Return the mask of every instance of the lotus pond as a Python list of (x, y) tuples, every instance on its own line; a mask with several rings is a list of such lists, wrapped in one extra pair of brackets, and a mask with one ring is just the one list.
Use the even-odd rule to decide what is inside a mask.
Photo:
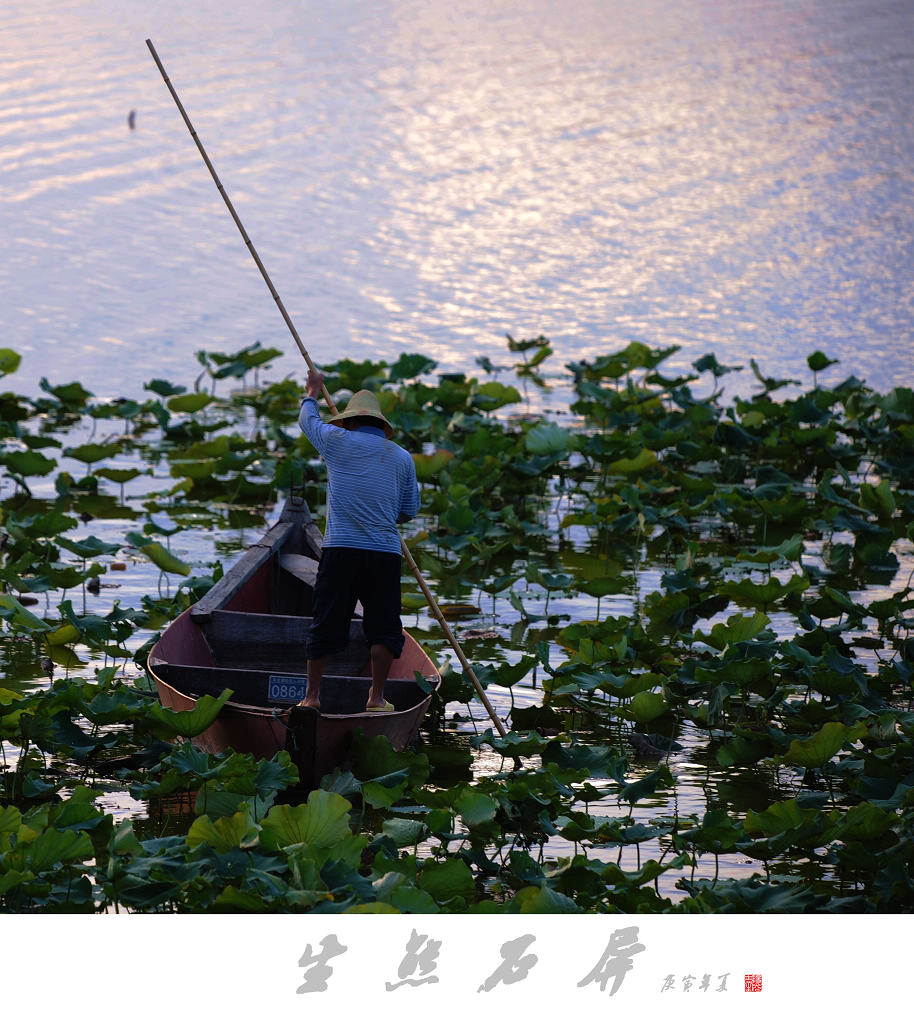
[[(704, 356), (686, 376), (665, 377), (661, 365), (674, 352), (638, 344), (547, 376), (551, 347), (543, 338), (508, 341), (505, 366), (481, 358), (479, 376), (438, 375), (430, 358), (406, 353), (395, 364), (339, 362), (323, 369), (338, 405), (360, 386), (374, 387), (417, 464), (423, 510), (403, 534), (509, 732), (498, 735), (409, 576), (404, 578), (404, 623), (443, 665), (442, 697), (415, 748), (396, 753), (382, 740), (359, 743), (355, 760), (299, 803), (285, 799), (296, 773), (286, 754), (261, 762), (237, 753), (201, 755), (190, 742), (216, 715), (221, 702), (206, 697), (192, 714), (163, 710), (144, 672), (145, 654), (166, 623), (200, 596), (264, 529), (290, 488), (302, 485), (320, 523), (325, 481), (323, 467), (297, 426), (301, 381), (266, 379), (277, 352), (255, 343), (233, 354), (199, 352), (200, 377), (185, 385), (153, 379), (132, 397), (97, 397), (79, 383), (41, 382), (41, 397), (0, 393), (2, 575), (0, 653), (0, 909), (16, 912), (212, 911), (419, 912), (894, 912), (914, 909), (914, 761), (911, 668), (914, 478), (914, 391), (875, 393), (855, 377), (827, 389), (816, 378), (832, 361), (812, 352), (807, 382), (779, 380)], [(542, 399), (556, 383), (574, 396), (561, 415), (541, 412)], [(725, 400), (724, 377), (750, 372), (750, 394)], [(19, 356), (3, 348), (0, 372), (14, 382)]]

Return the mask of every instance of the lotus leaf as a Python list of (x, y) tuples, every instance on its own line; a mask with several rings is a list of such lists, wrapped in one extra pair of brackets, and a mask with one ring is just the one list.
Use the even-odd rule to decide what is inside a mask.
[(40, 387), (46, 392), (54, 396), (63, 406), (79, 408), (84, 407), (88, 399), (93, 397), (92, 392), (88, 391), (79, 382), (73, 382), (67, 385), (51, 386), (44, 376), (39, 381)]
[(0, 460), (6, 465), (10, 472), (21, 477), (34, 476), (45, 476), (52, 472), (57, 466), (56, 460), (47, 457), (36, 451), (27, 450), (23, 451), (7, 451), (0, 456)]
[(10, 348), (0, 348), (0, 376), (4, 376), (15, 372), (18, 368), (21, 362), (21, 355)]
[(545, 914), (568, 914), (581, 913), (582, 909), (574, 900), (545, 884), (537, 886), (528, 886), (518, 891), (512, 901), (512, 906), (520, 913)]
[(330, 848), (350, 834), (349, 815), (352, 805), (340, 795), (316, 789), (310, 794), (306, 804), (293, 807), (285, 804), (274, 805), (261, 823), (260, 843), (265, 849), (276, 850), (299, 844), (326, 849)]
[(143, 545), (141, 550), (154, 564), (164, 572), (186, 576), (190, 575), (192, 569), (188, 564), (174, 555), (159, 542), (148, 542)]
[(638, 693), (633, 697), (627, 707), (620, 708), (620, 713), (638, 723), (646, 723), (654, 720), (669, 710), (669, 705), (662, 695), (655, 692), (645, 690)]
[(13, 595), (0, 593), (0, 616), (16, 628), (28, 632), (50, 632), (51, 626), (46, 622), (26, 609)]
[(466, 826), (472, 828), (494, 820), (499, 804), (489, 796), (471, 787), (463, 787), (454, 802), (454, 809), (460, 816)]
[(402, 770), (382, 777), (363, 782), (360, 788), (361, 795), (365, 804), (378, 809), (388, 809), (403, 799), (409, 784), (409, 773), (407, 769)]
[(750, 616), (735, 614), (727, 619), (726, 624), (718, 623), (713, 626), (709, 636), (697, 630), (695, 637), (717, 650), (722, 651), (732, 645), (752, 640), (757, 637), (767, 628), (770, 623), (769, 617), (760, 611)]
[(417, 884), (434, 899), (439, 906), (455, 902), (471, 901), (475, 893), (475, 885), (472, 873), (466, 863), (461, 858), (441, 862), (427, 861), (422, 867), (417, 877)]
[(187, 835), (187, 845), (192, 849), (203, 843), (219, 853), (228, 853), (237, 848), (245, 849), (254, 845), (258, 838), (258, 829), (247, 806), (243, 805), (241, 809), (229, 817), (221, 817), (213, 821), (206, 815), (198, 817), (189, 828)]
[(783, 759), (786, 763), (808, 768), (822, 768), (839, 750), (868, 735), (866, 725), (860, 724), (852, 727), (848, 727), (838, 722), (827, 722), (817, 733), (805, 740), (796, 739), (792, 742)]
[(205, 392), (192, 392), (183, 394), (174, 395), (167, 400), (166, 406), (171, 412), (195, 414), (210, 404), (214, 400), (212, 395)]
[(429, 833), (424, 821), (414, 818), (394, 817), (386, 819), (382, 827), (383, 834), (390, 837), (398, 847), (415, 847)]
[(120, 441), (103, 444), (89, 443), (70, 448), (64, 449), (63, 454), (86, 464), (91, 465), (104, 459), (108, 459), (122, 450), (123, 445)]
[(414, 453), (413, 456), (417, 477), (420, 482), (432, 482), (440, 476), (441, 472), (454, 457), (454, 453), (445, 449), (440, 448), (429, 454)]
[(163, 737), (174, 738), (178, 736), (193, 737), (205, 731), (215, 720), (224, 705), (232, 694), (231, 690), (225, 688), (217, 699), (206, 694), (198, 700), (195, 708), (184, 711), (173, 711), (154, 704), (145, 709), (145, 717), (149, 720), (150, 726), (155, 733)]
[(652, 795), (661, 787), (673, 785), (673, 778), (668, 768), (664, 765), (631, 783), (624, 786), (620, 793), (620, 798), (625, 802), (633, 805), (645, 797)]

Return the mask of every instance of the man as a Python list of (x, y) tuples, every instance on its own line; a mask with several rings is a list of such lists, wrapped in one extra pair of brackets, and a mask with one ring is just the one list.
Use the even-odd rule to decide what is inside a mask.
[(357, 600), (362, 602), (364, 631), (370, 650), (372, 681), (365, 711), (373, 712), (394, 711), (394, 706), (384, 698), (384, 688), (393, 661), (401, 654), (404, 642), (400, 612), (401, 541), (397, 525), (415, 517), (421, 503), (412, 456), (390, 439), (394, 429), (381, 412), (377, 397), (364, 389), (353, 395), (344, 412), (323, 423), (317, 406), (324, 376), (314, 371), (308, 377), (300, 418), (301, 428), (327, 464), (328, 473), (326, 526), (321, 559), (313, 596), (313, 624), (306, 646), (308, 684), (301, 706), (320, 709), (319, 692), (328, 657), (347, 646), (349, 625)]

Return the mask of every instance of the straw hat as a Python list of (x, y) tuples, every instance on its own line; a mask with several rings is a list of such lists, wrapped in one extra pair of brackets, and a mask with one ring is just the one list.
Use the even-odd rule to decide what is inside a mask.
[(379, 402), (375, 394), (367, 390), (361, 390), (352, 395), (344, 411), (331, 418), (328, 422), (333, 425), (342, 426), (344, 420), (356, 417), (369, 417), (378, 421), (380, 427), (382, 426), (388, 438), (392, 437), (394, 431), (392, 426), (381, 412)]

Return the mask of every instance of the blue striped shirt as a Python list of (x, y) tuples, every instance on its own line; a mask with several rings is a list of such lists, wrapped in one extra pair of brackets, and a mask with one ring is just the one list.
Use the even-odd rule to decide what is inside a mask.
[(302, 404), (300, 426), (328, 467), (327, 518), (324, 539), (324, 547), (345, 547), (401, 554), (401, 542), (396, 523), (414, 517), (419, 510), (420, 500), (414, 463), (409, 453), (385, 436), (382, 428), (362, 427), (352, 430), (324, 423), (321, 419), (316, 399), (306, 398)]

